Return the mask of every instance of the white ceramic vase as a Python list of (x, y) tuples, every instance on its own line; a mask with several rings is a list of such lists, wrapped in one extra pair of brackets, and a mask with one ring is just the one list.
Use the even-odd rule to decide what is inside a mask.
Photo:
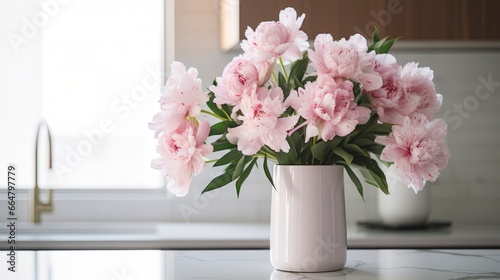
[(280, 165), (274, 165), (274, 179), (275, 189), (272, 195), (270, 247), (271, 262), (274, 267), (279, 270), (298, 272), (315, 272), (341, 270), (344, 266), (346, 261), (346, 223), (343, 170), (342, 166)]
[(421, 225), (426, 223), (431, 211), (431, 204), (430, 187), (425, 187), (422, 191), (415, 193), (413, 189), (409, 188), (402, 182), (397, 179), (388, 169), (385, 173), (388, 185), (389, 195), (384, 194), (383, 192), (379, 191), (377, 204), (378, 212), (380, 218), (384, 224), (394, 226)]

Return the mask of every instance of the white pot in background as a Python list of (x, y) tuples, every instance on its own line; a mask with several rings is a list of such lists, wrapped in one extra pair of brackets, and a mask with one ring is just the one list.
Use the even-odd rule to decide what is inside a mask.
[(271, 262), (276, 269), (297, 272), (314, 272), (339, 270), (344, 267), (346, 260), (346, 223), (344, 189), (343, 167), (337, 166), (280, 165), (275, 165), (274, 170), (274, 179), (275, 189), (272, 195), (270, 244)]
[(383, 223), (387, 225), (421, 225), (426, 223), (431, 211), (431, 203), (430, 188), (426, 187), (421, 191), (416, 194), (413, 189), (409, 188), (387, 170), (385, 170), (390, 195), (385, 194), (379, 190), (377, 203), (378, 209), (378, 213)]

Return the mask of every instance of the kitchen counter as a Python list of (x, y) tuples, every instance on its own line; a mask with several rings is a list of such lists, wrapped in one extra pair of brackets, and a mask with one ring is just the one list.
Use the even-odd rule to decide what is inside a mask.
[[(18, 250), (40, 250), (63, 249), (67, 250), (90, 249), (132, 249), (137, 250), (160, 249), (170, 250), (181, 249), (269, 249), (269, 224), (233, 224), (169, 223), (161, 224), (147, 223), (47, 223), (38, 225), (20, 224), (16, 230), (16, 246)], [(500, 249), (500, 225), (465, 225), (455, 224), (450, 227), (430, 230), (419, 230), (391, 231), (367, 229), (350, 223), (347, 231), (348, 247), (354, 249), (399, 248), (413, 249), (420, 248), (493, 248)], [(0, 243), (0, 249), (8, 248), (7, 238), (1, 238)], [(5, 229), (1, 229), (0, 234), (4, 237)]]
[(484, 224), (456, 224), (446, 228), (423, 230), (394, 230), (368, 229), (358, 226), (352, 226), (348, 227), (348, 246), (351, 248), (405, 248), (409, 249), (416, 248), (493, 248), (500, 249), (500, 225)]
[[(242, 280), (277, 279), (387, 279), (500, 279), (500, 250), (372, 250), (361, 250), (349, 249), (345, 268), (337, 272), (314, 273), (289, 273), (275, 270), (270, 263), (268, 250), (193, 250), (181, 251), (177, 250), (123, 251), (20, 251), (16, 252), (16, 273), (7, 270), (10, 264), (3, 262), (0, 266), (0, 279), (23, 280), (86, 280), (90, 279), (127, 280), (212, 279), (237, 279)], [(0, 251), (4, 257), (8, 252)]]

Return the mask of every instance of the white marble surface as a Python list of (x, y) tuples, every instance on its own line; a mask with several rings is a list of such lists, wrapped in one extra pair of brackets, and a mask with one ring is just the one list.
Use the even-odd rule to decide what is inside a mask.
[[(36, 226), (28, 225), (22, 225), (17, 230), (18, 249), (28, 250), (33, 249), (49, 250), (55, 249), (186, 249), (269, 249), (269, 224), (263, 224), (171, 223), (160, 224), (150, 223), (50, 223)], [(353, 225), (348, 225), (347, 240), (349, 248), (405, 248), (409, 249), (418, 248), (493, 248), (500, 249), (500, 225), (484, 224), (454, 224), (450, 227), (438, 230), (410, 231), (395, 231), (369, 230)], [(1, 238), (0, 243), (0, 248), (7, 248), (7, 239)], [(6, 233), (4, 229), (0, 229), (0, 235)]]
[[(345, 268), (339, 271), (322, 273), (290, 273), (275, 270), (269, 262), (269, 250), (204, 250), (164, 251), (155, 250), (141, 251), (17, 251), (17, 264), (15, 273), (7, 270), (8, 263), (2, 262), (0, 269), (0, 279), (19, 280), (86, 280), (90, 279), (101, 280), (143, 280), (198, 279), (272, 279), (276, 280), (287, 279), (399, 279), (500, 279), (500, 250), (348, 250), (348, 258)], [(7, 251), (0, 251), (3, 256)]]

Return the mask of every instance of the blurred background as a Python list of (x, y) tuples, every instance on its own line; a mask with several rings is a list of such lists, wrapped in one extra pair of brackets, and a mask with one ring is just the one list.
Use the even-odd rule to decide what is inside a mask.
[[(197, 70), (205, 88), (222, 73), (224, 66), (241, 52), (238, 45), (247, 24), (254, 28), (261, 20), (278, 20), (278, 10), (293, 5), (299, 14), (306, 13), (304, 28), (312, 40), (320, 32), (332, 33), (337, 39), (359, 32), (368, 37), (376, 25), (382, 36), (401, 37), (392, 51), (400, 64), (415, 61), (434, 70), (434, 81), (444, 100), (440, 114), (449, 124), (448, 141), (452, 157), (436, 183), (426, 185), (433, 190), (431, 219), (448, 220), (457, 223), (477, 223), (500, 224), (500, 171), (500, 32), (500, 7), (497, 1), (276, 1), (182, 0), (108, 1), (51, 0), (47, 1), (1, 1), (0, 6), (0, 145), (0, 168), (16, 163), (20, 220), (27, 220), (27, 190), (34, 187), (34, 157), (36, 129), (40, 120), (45, 119), (50, 127), (53, 140), (54, 170), (47, 171), (47, 149), (41, 149), (41, 188), (54, 188), (54, 212), (44, 214), (43, 221), (150, 221), (267, 223), (269, 219), (271, 188), (261, 169), (256, 169), (243, 188), (239, 200), (232, 186), (201, 196), (200, 191), (222, 170), (209, 168), (194, 179), (191, 193), (183, 198), (175, 198), (166, 193), (160, 172), (148, 167), (155, 156), (155, 140), (147, 125), (159, 108), (157, 102), (170, 62), (176, 59)], [(347, 217), (349, 222), (376, 218), (376, 189), (366, 185), (365, 203), (352, 185), (346, 180)], [(7, 184), (5, 172), (1, 172), (0, 185), (4, 191)], [(2, 209), (0, 217), (7, 215)], [(41, 147), (48, 143), (42, 140)]]

